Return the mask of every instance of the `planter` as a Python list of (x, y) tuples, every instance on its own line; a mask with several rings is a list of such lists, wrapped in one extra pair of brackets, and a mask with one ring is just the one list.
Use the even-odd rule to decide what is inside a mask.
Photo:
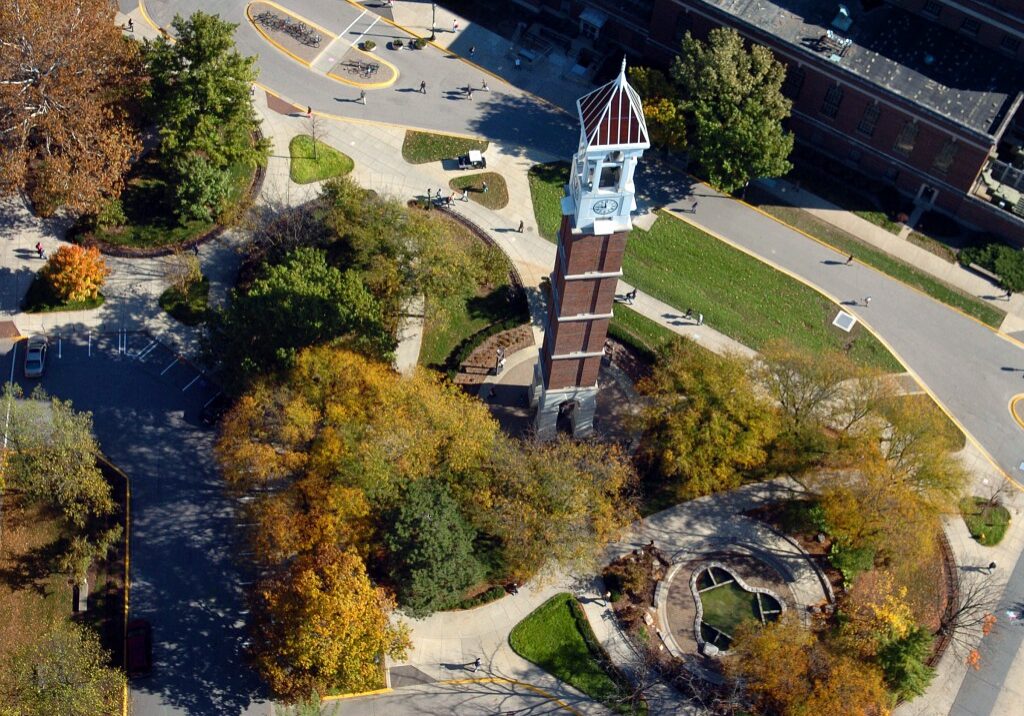
[(401, 40), (394, 40), (389, 43), (390, 48), (394, 50), (401, 50), (404, 46), (404, 42)]
[(366, 41), (361, 44), (361, 49), (367, 52), (371, 52), (375, 50), (376, 46), (376, 43), (372, 41)]

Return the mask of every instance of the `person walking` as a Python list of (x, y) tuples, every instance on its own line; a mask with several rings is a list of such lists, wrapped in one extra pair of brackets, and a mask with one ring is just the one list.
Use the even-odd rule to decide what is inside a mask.
[(467, 85), (466, 89), (465, 87), (466, 94), (469, 100), (473, 100), (473, 89), (472, 87)]
[(521, 59), (517, 56), (514, 61), (514, 66), (516, 70), (521, 70)]
[(845, 265), (851, 265), (854, 259), (854, 257), (851, 253), (847, 258), (845, 262)]
[(697, 325), (701, 327), (704, 323), (704, 316), (702, 313), (698, 313)]
[(133, 19), (129, 17), (127, 24), (128, 31), (133, 33), (134, 31), (134, 26)]
[(474, 672), (478, 671), (481, 665), (481, 659), (478, 657), (474, 660), (473, 669)]
[(467, 202), (470, 200), (468, 187), (463, 190), (461, 197), (460, 196), (461, 201)]
[(1004, 300), (1008, 301), (1011, 299), (1012, 295), (1012, 290), (1007, 289), (1003, 297)]
[(459, 24), (457, 20), (453, 20), (452, 33), (457, 33), (459, 28)]
[(469, 49), (469, 56), (470, 58), (474, 57), (475, 53), (475, 45), (471, 45)]
[(698, 206), (698, 201), (694, 201), (691, 206), (689, 213), (695, 214)]
[(195, 257), (199, 257), (199, 248), (198, 244), (194, 244), (192, 247), (192, 252)]
[(869, 307), (872, 299), (871, 296), (866, 296), (863, 300), (864, 305), (865, 307)]
[(482, 183), (482, 193), (487, 193), (488, 191), (488, 185), (486, 181), (485, 181), (483, 182)]
[(38, 256), (40, 259), (44, 258), (44, 253), (45, 255), (44, 249), (40, 241), (35, 245), (35, 249), (37, 252)]
[(426, 94), (426, 83), (424, 79), (420, 84), (419, 90), (421, 94)]
[(366, 94), (365, 90), (361, 90), (360, 93), (359, 100), (365, 107), (366, 103)]
[(517, 232), (518, 233), (523, 233), (524, 229), (524, 222), (525, 221), (521, 220), (518, 227)]
[(990, 562), (987, 568), (987, 574), (991, 576), (994, 572), (997, 566), (995, 562), (993, 561), (994, 562)]
[(489, 88), (487, 84), (486, 78), (485, 77), (482, 81), (481, 91), (489, 91)]
[(632, 305), (637, 295), (637, 290), (633, 289), (626, 294), (626, 299), (628, 304)]
[(311, 119), (312, 115), (312, 110), (311, 106), (307, 106), (307, 111), (306, 116), (307, 114), (307, 119)]
[(687, 308), (685, 313), (683, 317), (686, 320), (690, 320), (693, 316), (693, 312), (692, 308)]

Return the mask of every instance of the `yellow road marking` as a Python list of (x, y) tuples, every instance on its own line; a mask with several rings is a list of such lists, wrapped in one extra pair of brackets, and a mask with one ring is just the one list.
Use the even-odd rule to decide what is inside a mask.
[(1015, 395), (1009, 402), (1009, 409), (1012, 416), (1019, 426), (1024, 430), (1024, 401), (1024, 393)]

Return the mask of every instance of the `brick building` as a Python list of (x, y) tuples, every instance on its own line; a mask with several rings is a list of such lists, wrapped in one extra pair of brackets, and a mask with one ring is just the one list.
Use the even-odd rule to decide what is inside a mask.
[(538, 20), (591, 41), (594, 47), (615, 54), (620, 46), (649, 64), (665, 66), (674, 56), (686, 31), (703, 38), (713, 27), (732, 26), (749, 40), (769, 47), (788, 68), (785, 92), (794, 102), (790, 126), (801, 143), (872, 176), (890, 182), (919, 203), (940, 208), (967, 223), (1024, 243), (1024, 173), (1015, 171), (1006, 152), (1024, 143), (1024, 0), (853, 0), (843, 3), (808, 0), (514, 0), (535, 12)]

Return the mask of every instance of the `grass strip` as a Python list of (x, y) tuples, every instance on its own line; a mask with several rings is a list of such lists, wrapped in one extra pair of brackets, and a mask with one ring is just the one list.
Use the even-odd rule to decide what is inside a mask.
[(471, 150), (485, 151), (490, 143), (486, 141), (433, 133), (408, 130), (405, 135), (402, 148), (403, 159), (411, 164), (421, 164), (448, 159), (453, 159)]
[(999, 504), (990, 504), (988, 499), (976, 496), (963, 498), (960, 503), (960, 510), (966, 525), (972, 537), (981, 544), (985, 546), (994, 546), (1002, 540), (1009, 525), (1011, 517), (1007, 509)]
[(290, 163), (290, 177), (292, 181), (302, 185), (350, 173), (354, 167), (354, 162), (349, 156), (322, 142), (306, 135), (296, 135), (289, 143)]
[(199, 325), (206, 320), (208, 309), (208, 300), (210, 284), (208, 278), (204, 276), (201, 280), (191, 283), (184, 295), (175, 287), (170, 287), (163, 292), (159, 298), (159, 304), (163, 310), (177, 320), (186, 325), (193, 326)]
[(763, 211), (785, 223), (804, 232), (845, 253), (854, 255), (857, 260), (925, 293), (935, 299), (959, 310), (993, 327), (998, 327), (1005, 317), (1005, 313), (976, 297), (951, 286), (932, 276), (874, 247), (798, 208), (774, 203), (776, 200), (761, 192), (750, 191), (747, 199)]
[[(509, 199), (507, 185), (503, 177), (495, 172), (486, 172), (468, 175), (461, 175), (449, 181), (449, 187), (462, 192), (468, 192), (469, 199), (490, 209), (500, 209), (506, 207)], [(482, 189), (486, 183), (487, 192)]]

